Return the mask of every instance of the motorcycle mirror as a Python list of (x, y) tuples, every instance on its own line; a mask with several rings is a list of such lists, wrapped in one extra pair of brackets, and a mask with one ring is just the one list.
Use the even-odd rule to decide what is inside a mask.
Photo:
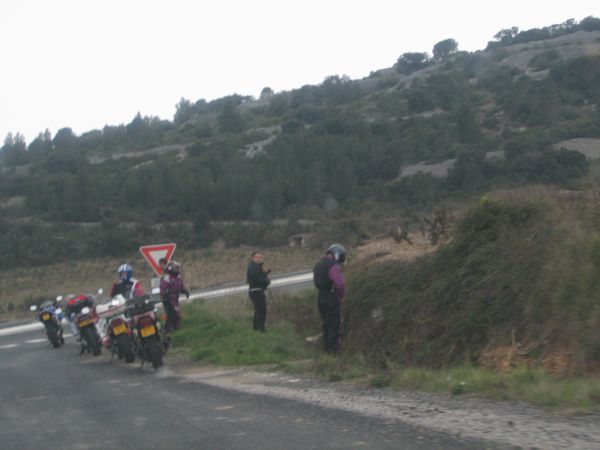
[(31, 312), (37, 311), (37, 306), (35, 305), (31, 305), (30, 307), (30, 311), (33, 311)]
[(103, 293), (103, 289), (101, 288), (99, 289), (98, 290), (98, 295), (102, 295)]
[(63, 298), (60, 294), (59, 296), (56, 297), (56, 301), (59, 302), (61, 302)]

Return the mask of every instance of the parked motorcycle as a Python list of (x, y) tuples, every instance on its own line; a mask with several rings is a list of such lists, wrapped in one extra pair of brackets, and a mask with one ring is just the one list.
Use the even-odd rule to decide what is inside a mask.
[(39, 312), (37, 316), (38, 320), (43, 324), (49, 341), (54, 348), (58, 348), (65, 343), (63, 335), (62, 320), (62, 312), (61, 308), (55, 306), (55, 302), (49, 301), (45, 301), (38, 307), (34, 305), (30, 307), (30, 311)]
[(103, 346), (111, 351), (111, 360), (116, 354), (119, 359), (124, 359), (128, 363), (135, 361), (135, 341), (133, 321), (125, 315), (126, 300), (122, 295), (118, 295), (109, 302), (102, 305), (98, 306), (98, 311), (101, 317), (105, 318), (105, 335), (102, 340)]
[(136, 346), (136, 351), (142, 362), (142, 367), (146, 361), (151, 362), (154, 369), (157, 369), (163, 365), (163, 350), (161, 342), (161, 335), (160, 324), (156, 315), (155, 302), (147, 295), (140, 298), (127, 301), (126, 306), (125, 315), (132, 319)]
[(68, 304), (69, 312), (73, 316), (73, 320), (79, 330), (81, 346), (81, 355), (85, 352), (92, 353), (95, 357), (101, 354), (101, 339), (96, 325), (99, 319), (94, 302), (93, 297), (86, 295), (81, 295), (69, 300)]

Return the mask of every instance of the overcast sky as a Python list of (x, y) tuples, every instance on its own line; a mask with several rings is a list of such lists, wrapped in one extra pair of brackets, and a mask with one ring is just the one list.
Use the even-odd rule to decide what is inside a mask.
[(430, 51), (436, 42), (451, 37), (458, 41), (460, 50), (481, 50), (498, 30), (514, 26), (525, 29), (560, 23), (570, 18), (578, 20), (590, 15), (600, 17), (600, 0), (572, 0), (563, 2), (511, 0), (496, 1), (474, 0), (435, 1), (331, 0), (208, 0), (204, 1), (156, 0), (0, 0), (0, 141), (9, 132), (22, 132), (29, 142), (47, 127), (53, 134), (62, 127), (71, 127), (77, 134), (109, 124), (129, 123), (137, 112), (172, 119), (179, 98), (210, 100), (234, 93), (257, 96), (263, 87), (270, 86), (275, 92), (320, 83), (328, 75), (345, 74), (354, 79), (366, 76), (373, 70), (391, 66), (403, 52)]

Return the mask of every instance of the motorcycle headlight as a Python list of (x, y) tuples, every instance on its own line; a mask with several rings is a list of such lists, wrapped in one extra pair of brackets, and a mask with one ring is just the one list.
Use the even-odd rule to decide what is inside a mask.
[(81, 311), (81, 314), (89, 314), (90, 312), (90, 308), (86, 306), (87, 307), (83, 307)]

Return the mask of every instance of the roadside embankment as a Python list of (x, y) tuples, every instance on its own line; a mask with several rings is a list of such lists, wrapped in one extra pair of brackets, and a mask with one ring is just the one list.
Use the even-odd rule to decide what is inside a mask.
[(269, 299), (268, 332), (262, 335), (251, 331), (252, 305), (244, 295), (216, 302), (207, 301), (187, 308), (183, 329), (175, 335), (175, 347), (203, 363), (225, 365), (277, 363), (280, 370), (293, 374), (372, 386), (460, 395), (474, 394), (497, 400), (523, 400), (562, 412), (591, 412), (600, 409), (600, 380), (597, 376), (600, 359), (600, 250), (598, 198), (596, 193), (532, 191), (502, 193), (482, 200), (459, 222), (449, 242), (412, 260), (351, 259), (347, 268), (349, 291), (345, 306), (345, 337), (343, 354), (335, 359), (324, 355), (306, 339), (319, 333), (320, 323), (312, 290)]

